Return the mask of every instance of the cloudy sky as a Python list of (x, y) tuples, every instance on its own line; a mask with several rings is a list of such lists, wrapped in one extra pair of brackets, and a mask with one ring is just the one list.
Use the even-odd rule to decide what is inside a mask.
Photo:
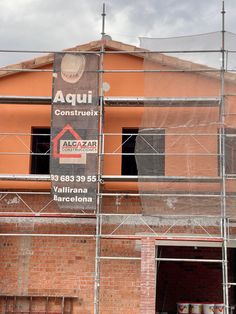
[[(100, 39), (101, 27), (101, 14), (103, 1), (106, 5), (106, 23), (105, 30), (107, 34), (111, 35), (114, 40), (122, 41), (130, 44), (139, 45), (138, 36), (159, 37), (168, 37), (189, 35), (217, 31), (221, 30), (221, 12), (222, 0), (109, 0), (105, 1), (95, 0), (0, 0), (0, 14), (1, 18), (0, 37), (0, 50), (8, 49), (13, 50), (60, 50), (88, 42), (94, 40)], [(236, 0), (225, 0), (226, 18), (226, 30), (236, 33)], [(20, 59), (28, 59), (32, 56), (13, 53), (0, 53), (0, 65), (8, 64), (16, 62)]]

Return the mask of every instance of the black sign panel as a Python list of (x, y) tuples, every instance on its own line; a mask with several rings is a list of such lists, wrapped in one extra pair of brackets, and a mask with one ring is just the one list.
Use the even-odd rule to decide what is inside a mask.
[(99, 60), (97, 55), (91, 54), (69, 53), (56, 53), (54, 61), (53, 86), (51, 131), (51, 148), (50, 171), (51, 175), (53, 199), (57, 202), (60, 208), (65, 208), (87, 210), (96, 210), (97, 181), (98, 143), (98, 103), (99, 99), (98, 90), (98, 76)]

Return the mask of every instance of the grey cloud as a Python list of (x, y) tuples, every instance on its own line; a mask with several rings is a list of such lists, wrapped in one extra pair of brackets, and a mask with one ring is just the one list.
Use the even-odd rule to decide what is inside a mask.
[[(180, 36), (215, 31), (221, 29), (221, 0), (119, 0), (86, 0), (12, 0), (10, 1), (0, 0), (0, 20), (1, 24), (0, 33), (0, 49), (57, 50), (99, 39), (101, 31), (101, 19), (102, 3), (105, 1), (107, 14), (106, 19), (106, 32), (112, 35), (112, 39), (138, 45), (138, 36), (164, 37), (171, 36)], [(229, 31), (236, 32), (236, 11), (235, 0), (225, 0), (226, 12), (226, 26)], [(17, 56), (14, 54), (0, 54), (0, 64), (12, 63), (21, 59), (28, 59), (26, 55)]]

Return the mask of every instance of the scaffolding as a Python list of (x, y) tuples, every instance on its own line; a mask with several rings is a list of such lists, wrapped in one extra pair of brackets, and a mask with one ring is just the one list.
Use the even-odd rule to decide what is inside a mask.
[[(6, 200), (9, 195), (15, 195), (24, 209), (17, 211), (7, 210), (0, 212), (0, 218), (4, 218), (71, 219), (85, 219), (95, 225), (95, 233), (19, 233), (1, 232), (0, 236), (45, 237), (74, 237), (91, 238), (95, 241), (94, 304), (94, 314), (100, 313), (101, 262), (106, 261), (141, 261), (140, 255), (133, 256), (122, 254), (111, 256), (102, 253), (103, 244), (107, 241), (118, 241), (123, 240), (140, 242), (143, 237), (154, 238), (158, 243), (190, 243), (194, 246), (200, 243), (209, 246), (213, 244), (222, 248), (221, 258), (172, 258), (155, 256), (156, 262), (220, 263), (222, 268), (222, 284), (225, 314), (229, 314), (232, 306), (229, 301), (229, 289), (236, 284), (229, 281), (228, 272), (228, 249), (230, 242), (235, 240), (234, 230), (235, 218), (233, 213), (235, 197), (235, 191), (232, 187), (228, 192), (228, 185), (234, 185), (235, 174), (228, 174), (226, 170), (226, 139), (235, 137), (236, 135), (227, 133), (225, 127), (225, 118), (227, 114), (225, 107), (227, 98), (236, 96), (236, 94), (226, 91), (225, 84), (226, 76), (233, 75), (234, 69), (230, 69), (229, 75), (226, 63), (229, 51), (225, 47), (224, 5), (222, 15), (221, 48), (217, 50), (191, 50), (191, 53), (220, 53), (222, 62), (220, 69), (205, 68), (197, 64), (190, 69), (171, 68), (159, 69), (150, 67), (150, 53), (152, 67), (156, 55), (159, 59), (160, 54), (189, 53), (189, 51), (166, 50), (150, 51), (140, 49), (133, 51), (110, 51), (102, 41), (100, 51), (87, 51), (83, 53), (95, 53), (99, 55), (100, 61), (99, 75), (100, 87), (104, 85), (106, 74), (139, 74), (146, 75), (149, 84), (149, 75), (190, 74), (199, 75), (206, 74), (209, 78), (216, 73), (220, 89), (219, 96), (181, 97), (158, 97), (147, 91), (147, 95), (133, 97), (129, 96), (117, 97), (104, 95), (104, 89), (100, 88), (99, 103), (99, 144), (97, 186), (97, 206), (96, 211), (72, 211), (58, 212), (52, 211), (50, 206), (56, 206), (48, 190), (37, 191), (33, 189), (29, 191), (22, 191), (4, 190), (0, 191), (0, 201)], [(109, 151), (106, 147), (106, 143), (117, 137), (121, 138), (124, 133), (114, 132), (104, 132), (104, 108), (128, 108), (145, 108), (147, 114), (150, 108), (185, 108), (189, 110), (203, 108), (209, 108), (209, 115), (219, 109), (219, 119), (214, 129), (210, 128), (206, 130), (191, 128), (191, 132), (176, 131), (176, 124), (164, 137), (170, 141), (174, 138), (174, 144), (181, 138), (185, 138), (187, 144), (190, 137), (203, 149), (199, 152), (165, 152), (155, 150), (155, 143), (149, 142), (150, 132), (141, 128), (142, 134), (138, 133), (126, 132), (126, 139), (116, 145)], [(123, 156), (135, 156), (143, 162), (142, 156), (162, 156), (170, 158), (181, 157), (185, 159), (186, 155), (191, 158), (212, 157), (219, 160), (219, 174), (192, 174), (191, 168), (187, 174), (166, 175), (162, 173), (143, 174), (141, 169), (139, 175), (104, 174), (104, 159), (115, 161)], [(143, 69), (107, 69), (103, 62), (106, 56), (127, 54), (144, 58), (149, 57), (148, 62)], [(0, 104), (50, 105), (52, 97), (1, 95)], [(22, 138), (35, 136), (31, 133), (16, 133), (2, 132), (0, 140), (10, 136), (16, 138), (25, 147), (25, 151), (1, 151), (0, 155), (37, 156), (50, 156), (50, 152), (42, 153), (35, 153), (26, 146)], [(0, 181), (15, 181), (50, 182), (50, 175), (32, 174), (4, 174), (0, 174)], [(134, 136), (140, 136), (152, 148), (147, 154), (139, 150), (132, 153), (122, 152), (122, 146)], [(205, 139), (210, 137), (219, 139), (217, 152), (207, 149), (203, 144)], [(17, 72), (51, 72), (51, 69), (25, 69), (11, 68), (12, 73)], [(37, 204), (31, 205), (31, 198), (36, 195), (48, 200), (41, 208)], [(136, 184), (136, 190), (123, 191), (119, 183), (132, 182)], [(111, 192), (106, 186), (108, 182), (117, 184), (116, 191)], [(160, 138), (162, 134), (152, 129), (151, 135)], [(103, 23), (102, 37), (105, 37), (105, 19)], [(170, 188), (174, 184), (179, 184), (180, 190)], [(198, 183), (204, 187), (199, 191), (195, 190)], [(180, 232), (182, 226), (186, 226), (186, 232)], [(105, 7), (102, 15), (105, 18)], [(6, 300), (12, 297), (6, 295)], [(162, 183), (168, 184), (163, 188)], [(179, 204), (175, 206), (177, 198)], [(214, 187), (209, 190), (210, 184)], [(164, 207), (163, 202), (169, 206)]]

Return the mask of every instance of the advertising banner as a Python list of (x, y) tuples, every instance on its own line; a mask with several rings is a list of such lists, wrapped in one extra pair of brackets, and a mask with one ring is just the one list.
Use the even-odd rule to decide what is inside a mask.
[(85, 210), (96, 210), (97, 180), (98, 142), (98, 104), (99, 100), (98, 89), (98, 79), (99, 59), (97, 55), (91, 54), (69, 53), (56, 53), (54, 61), (53, 84), (52, 107), (51, 134), (51, 149), (50, 170), (52, 185), (52, 192), (53, 198), (58, 204), (60, 208), (65, 208)]

